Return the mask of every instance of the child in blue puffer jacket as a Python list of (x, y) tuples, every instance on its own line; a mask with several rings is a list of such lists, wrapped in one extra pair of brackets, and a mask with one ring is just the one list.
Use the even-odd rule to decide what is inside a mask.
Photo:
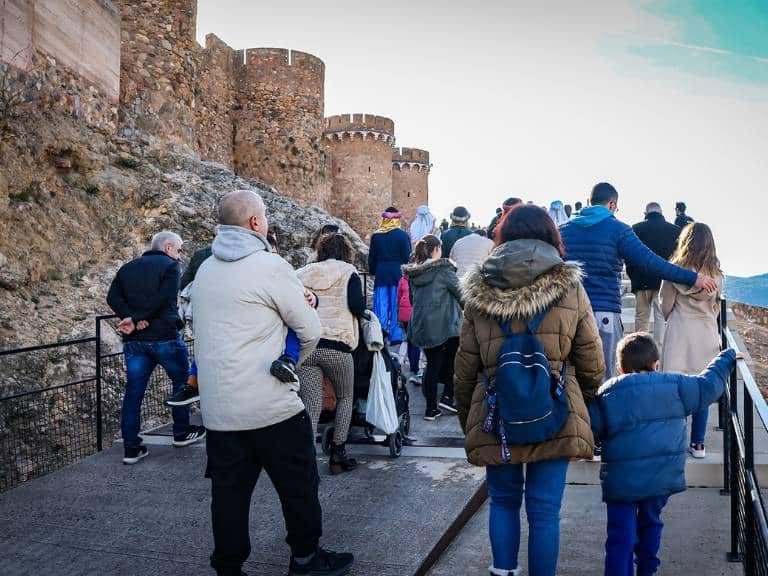
[(685, 490), (686, 436), (686, 417), (714, 403), (722, 395), (727, 377), (738, 356), (733, 349), (725, 350), (698, 376), (658, 372), (659, 352), (651, 334), (635, 333), (624, 338), (617, 347), (617, 362), (620, 375), (603, 384), (588, 408), (595, 440), (604, 442), (600, 475), (604, 501), (607, 505), (607, 530), (605, 576), (633, 576), (636, 563), (638, 576), (655, 574), (660, 564), (657, 555), (660, 545), (663, 523), (660, 516), (669, 496)]

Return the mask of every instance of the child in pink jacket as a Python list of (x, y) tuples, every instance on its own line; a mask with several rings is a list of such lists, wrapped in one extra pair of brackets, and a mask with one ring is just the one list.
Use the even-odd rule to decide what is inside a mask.
[[(398, 321), (402, 325), (404, 333), (408, 335), (408, 325), (411, 319), (413, 309), (410, 297), (410, 291), (409, 282), (407, 276), (403, 276), (399, 281), (397, 291), (398, 315)], [(407, 339), (407, 355), (411, 373), (411, 383), (419, 384), (420, 380), (418, 376), (419, 371), (420, 349), (412, 344), (409, 337)], [(404, 360), (402, 352), (401, 353), (401, 366)]]

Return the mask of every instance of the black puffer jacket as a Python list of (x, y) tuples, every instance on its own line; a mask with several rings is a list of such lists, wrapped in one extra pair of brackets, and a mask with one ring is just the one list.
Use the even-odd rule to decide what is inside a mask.
[(135, 323), (145, 320), (150, 324), (146, 329), (124, 336), (124, 340), (144, 340), (159, 341), (176, 339), (183, 325), (178, 312), (177, 301), (180, 277), (179, 264), (162, 251), (151, 250), (146, 252), (140, 257), (125, 264), (118, 271), (110, 287), (106, 302), (121, 319), (132, 318)]
[[(678, 238), (681, 232), (681, 228), (666, 221), (663, 215), (659, 213), (648, 213), (644, 221), (634, 225), (633, 229), (642, 242), (660, 257), (669, 260), (675, 250)], [(627, 263), (627, 272), (632, 282), (631, 289), (633, 293), (643, 290), (660, 290), (661, 278), (648, 273)]]

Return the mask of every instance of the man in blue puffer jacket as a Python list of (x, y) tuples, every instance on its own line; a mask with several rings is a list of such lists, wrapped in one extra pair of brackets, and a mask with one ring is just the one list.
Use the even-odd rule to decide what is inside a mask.
[(669, 496), (685, 490), (686, 436), (686, 417), (712, 404), (722, 395), (727, 377), (737, 357), (733, 349), (725, 350), (698, 376), (657, 372), (659, 365), (659, 353), (652, 336), (645, 333), (635, 333), (624, 338), (618, 345), (618, 365), (622, 375), (605, 383), (588, 407), (595, 440), (603, 440), (603, 462), (600, 473), (604, 501), (608, 504), (605, 576), (633, 576), (633, 553), (636, 557), (637, 576), (654, 575), (660, 563), (657, 557), (663, 526), (660, 514)]
[(672, 265), (652, 252), (638, 237), (630, 226), (616, 219), (618, 192), (610, 183), (599, 183), (592, 190), (589, 206), (560, 228), (566, 252), (566, 260), (581, 261), (585, 275), (583, 284), (590, 299), (603, 344), (606, 368), (605, 381), (616, 375), (615, 357), (616, 345), (623, 336), (623, 326), (621, 320), (621, 272), (625, 261), (634, 267), (654, 276), (668, 281), (714, 292), (718, 287), (712, 278)]

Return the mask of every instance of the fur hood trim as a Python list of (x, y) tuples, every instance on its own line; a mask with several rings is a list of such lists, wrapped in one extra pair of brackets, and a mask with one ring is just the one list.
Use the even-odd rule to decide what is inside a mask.
[(583, 273), (580, 265), (575, 262), (566, 262), (554, 266), (540, 275), (529, 285), (514, 289), (503, 289), (486, 282), (481, 267), (477, 267), (462, 281), (462, 292), (466, 306), (470, 306), (482, 313), (494, 318), (510, 319), (515, 318), (531, 318), (563, 298), (572, 287), (582, 281)]
[(439, 268), (449, 267), (456, 271), (457, 267), (455, 263), (448, 258), (438, 258), (440, 259), (428, 260), (421, 264), (409, 264), (402, 266), (402, 273), (412, 278), (434, 271), (441, 269)]

